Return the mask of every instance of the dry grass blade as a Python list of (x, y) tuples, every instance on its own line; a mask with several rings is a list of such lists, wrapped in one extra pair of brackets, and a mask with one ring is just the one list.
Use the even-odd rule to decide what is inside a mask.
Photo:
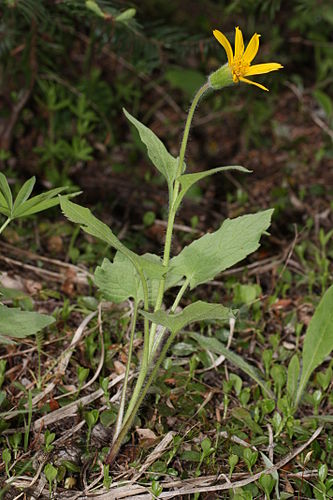
[(161, 456), (172, 440), (175, 433), (171, 431), (169, 431), (162, 440), (155, 448), (152, 453), (148, 456), (145, 462), (141, 467), (138, 472), (133, 478), (133, 482), (137, 481), (146, 470)]
[[(319, 436), (323, 429), (321, 425), (305, 443), (294, 450), (272, 467), (263, 470), (251, 476), (238, 481), (232, 482), (226, 481), (221, 484), (209, 486), (208, 485), (195, 487), (187, 486), (169, 492), (165, 491), (160, 494), (159, 498), (173, 498), (184, 495), (188, 495), (198, 493), (205, 493), (239, 488), (258, 480), (263, 473), (270, 474), (278, 470), (284, 466), (304, 450)], [(137, 485), (127, 485), (111, 490), (106, 494), (82, 496), (80, 500), (96, 499), (97, 500), (114, 500), (124, 498), (143, 500), (149, 500), (153, 497), (145, 492), (148, 490), (145, 487)], [(174, 488), (181, 486), (181, 482), (176, 481), (172, 483), (161, 483), (164, 489), (169, 488)], [(201, 484), (205, 483), (206, 477), (198, 478)], [(216, 482), (216, 476), (211, 480)]]
[[(83, 397), (72, 403), (68, 405), (58, 409), (42, 417), (35, 421), (33, 425), (35, 430), (39, 430), (43, 426), (47, 426), (53, 423), (68, 417), (72, 417), (76, 415), (79, 407), (83, 407), (98, 399), (104, 395), (103, 389), (99, 389), (94, 392), (88, 395)], [(111, 380), (108, 386), (109, 389), (113, 387), (123, 380), (125, 374), (122, 374)], [(119, 395), (115, 395), (111, 400), (112, 403), (117, 400), (118, 396)]]

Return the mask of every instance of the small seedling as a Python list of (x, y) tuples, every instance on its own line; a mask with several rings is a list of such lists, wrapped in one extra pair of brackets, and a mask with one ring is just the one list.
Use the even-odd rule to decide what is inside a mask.
[(88, 430), (86, 440), (86, 446), (88, 450), (92, 430), (93, 428), (96, 424), (98, 420), (99, 416), (99, 412), (96, 408), (92, 410), (84, 413), (84, 417), (88, 427)]
[(157, 498), (158, 498), (163, 491), (163, 487), (159, 482), (159, 481), (153, 479), (151, 485), (151, 491), (154, 497)]
[(22, 440), (22, 433), (17, 432), (10, 436), (9, 437), (9, 441), (11, 446), (14, 453), (14, 459), (16, 459), (19, 447)]
[(215, 450), (215, 448), (213, 447), (210, 439), (206, 437), (202, 440), (201, 445), (201, 449), (200, 460), (198, 465), (196, 469), (196, 475), (200, 476), (200, 468), (202, 464)]
[(54, 446), (52, 444), (56, 436), (56, 434), (49, 431), (49, 429), (48, 428), (45, 432), (44, 437), (44, 448), (45, 452), (49, 453), (50, 452), (54, 449)]
[(56, 487), (56, 480), (58, 471), (59, 470), (55, 467), (50, 463), (49, 463), (45, 465), (44, 469), (44, 473), (47, 480), (49, 484), (49, 492), (50, 498), (52, 498), (52, 494), (53, 484), (54, 483)]
[(270, 474), (262, 474), (260, 477), (258, 482), (265, 494), (265, 498), (268, 500), (271, 498), (270, 496), (273, 489), (276, 481), (275, 480)]
[(110, 489), (111, 484), (112, 482), (112, 478), (109, 473), (109, 470), (110, 466), (104, 464), (103, 467), (103, 485), (106, 489)]
[(231, 454), (228, 460), (230, 469), (229, 470), (229, 478), (231, 478), (234, 470), (239, 461), (239, 459), (238, 455), (234, 454)]
[(252, 468), (255, 464), (257, 462), (258, 456), (258, 452), (254, 450), (251, 450), (251, 448), (245, 448), (243, 452), (243, 458), (249, 470), (250, 474), (252, 474)]
[(79, 394), (85, 382), (89, 375), (90, 370), (89, 368), (85, 368), (79, 365), (80, 366), (77, 366), (78, 387), (78, 394)]
[(5, 448), (2, 453), (2, 458), (5, 465), (5, 468), (8, 479), (10, 477), (9, 468), (9, 466), (11, 462), (11, 451), (7, 448)]

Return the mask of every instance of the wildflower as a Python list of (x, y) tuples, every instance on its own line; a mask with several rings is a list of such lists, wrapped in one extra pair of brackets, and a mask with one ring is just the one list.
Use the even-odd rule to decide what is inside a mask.
[(228, 63), (222, 67), (210, 76), (209, 80), (212, 88), (216, 89), (221, 88), (231, 83), (238, 83), (239, 81), (254, 85), (264, 90), (268, 91), (268, 89), (262, 85), (245, 77), (249, 76), (262, 74), (277, 70), (283, 67), (280, 63), (267, 63), (252, 65), (251, 64), (257, 53), (259, 48), (259, 34), (255, 33), (252, 37), (245, 51), (242, 33), (238, 26), (236, 27), (235, 40), (235, 50), (234, 55), (230, 43), (224, 34), (218, 30), (214, 30), (213, 34), (226, 51)]

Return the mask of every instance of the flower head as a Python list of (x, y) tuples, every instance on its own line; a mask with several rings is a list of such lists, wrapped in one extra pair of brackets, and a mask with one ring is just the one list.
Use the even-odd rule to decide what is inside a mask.
[[(226, 52), (228, 60), (228, 64), (226, 65), (231, 73), (233, 83), (237, 83), (240, 81), (254, 85), (264, 90), (268, 91), (268, 89), (262, 85), (245, 77), (249, 76), (262, 74), (277, 70), (284, 67), (278, 63), (267, 63), (252, 65), (251, 64), (257, 53), (259, 48), (259, 37), (261, 36), (256, 33), (253, 35), (245, 51), (244, 48), (243, 36), (239, 27), (236, 27), (235, 40), (235, 49), (234, 54), (230, 43), (224, 34), (218, 30), (214, 30), (213, 34), (220, 44), (222, 45)], [(215, 78), (210, 79), (212, 87), (215, 88), (218, 83), (217, 72), (215, 72), (211, 77), (216, 74)]]

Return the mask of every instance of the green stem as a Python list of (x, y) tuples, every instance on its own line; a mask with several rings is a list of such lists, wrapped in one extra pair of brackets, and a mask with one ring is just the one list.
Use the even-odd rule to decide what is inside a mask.
[[(154, 341), (156, 334), (157, 325), (153, 323), (147, 335), (145, 319), (145, 328), (143, 354), (142, 363), (136, 384), (124, 418), (120, 432), (116, 436), (111, 449), (106, 459), (106, 464), (111, 464), (117, 455), (123, 440), (132, 424), (136, 414), (150, 386), (153, 381), (170, 345), (174, 338), (175, 333), (171, 333), (160, 355), (157, 360), (145, 386), (143, 387), (149, 368), (149, 365), (158, 346), (154, 346)], [(187, 118), (181, 144), (176, 177), (174, 182), (172, 198), (170, 202), (163, 257), (163, 266), (167, 269), (169, 265), (172, 237), (176, 212), (176, 202), (178, 197), (180, 186), (178, 178), (183, 172), (184, 162), (187, 144), (191, 125), (194, 113), (200, 99), (210, 87), (209, 81), (198, 90), (191, 104)], [(165, 276), (160, 279), (159, 287), (154, 310), (157, 311), (162, 305), (165, 288)], [(186, 280), (178, 293), (171, 310), (173, 313), (178, 305), (184, 292), (188, 285), (188, 281)], [(145, 310), (148, 310), (148, 306), (145, 299)], [(163, 336), (165, 328), (158, 337)]]
[[(148, 372), (149, 362), (149, 320), (146, 318), (144, 318), (144, 338), (142, 359), (138, 377), (125, 415), (125, 421), (132, 410), (132, 409), (138, 396), (139, 395), (147, 373)], [(148, 290), (147, 283), (142, 270), (140, 272), (140, 276), (143, 287), (144, 295), (144, 310), (148, 311), (149, 307)]]
[[(184, 282), (178, 293), (170, 310), (171, 313), (174, 313), (180, 302), (180, 301), (184, 294), (189, 284), (190, 279), (188, 277)], [(157, 336), (156, 334), (155, 336), (154, 343), (150, 357), (151, 358), (153, 357), (160, 344), (161, 340), (162, 339), (166, 329), (166, 327), (163, 327)]]
[(106, 459), (105, 464), (112, 464), (117, 455), (121, 445), (125, 437), (133, 422), (139, 408), (142, 402), (145, 397), (150, 386), (154, 380), (157, 374), (159, 368), (164, 359), (171, 344), (172, 343), (177, 332), (172, 332), (163, 348), (161, 353), (152, 371), (146, 384), (142, 390), (133, 408), (133, 410), (129, 416), (124, 422), (122, 428), (109, 453)]
[[(180, 149), (179, 159), (176, 178), (174, 184), (173, 194), (169, 210), (163, 257), (163, 265), (167, 268), (169, 263), (172, 238), (175, 217), (176, 215), (175, 205), (179, 192), (180, 184), (177, 179), (183, 172), (184, 159), (191, 125), (194, 113), (200, 99), (209, 88), (210, 86), (208, 82), (197, 91), (190, 107), (186, 122), (183, 136)], [(165, 276), (161, 278), (155, 306), (155, 311), (161, 308), (165, 287)], [(149, 343), (149, 351), (152, 351), (156, 330), (156, 326), (154, 323), (151, 329)]]
[(137, 319), (138, 305), (136, 301), (134, 304), (134, 308), (131, 327), (129, 348), (128, 353), (128, 357), (124, 379), (122, 390), (121, 399), (115, 427), (115, 431), (113, 441), (115, 441), (120, 431), (122, 423), (123, 418), (126, 399), (126, 393), (131, 361), (132, 355), (136, 323)]
[(13, 219), (9, 218), (3, 223), (3, 224), (0, 229), (0, 235), (3, 231), (11, 221)]

